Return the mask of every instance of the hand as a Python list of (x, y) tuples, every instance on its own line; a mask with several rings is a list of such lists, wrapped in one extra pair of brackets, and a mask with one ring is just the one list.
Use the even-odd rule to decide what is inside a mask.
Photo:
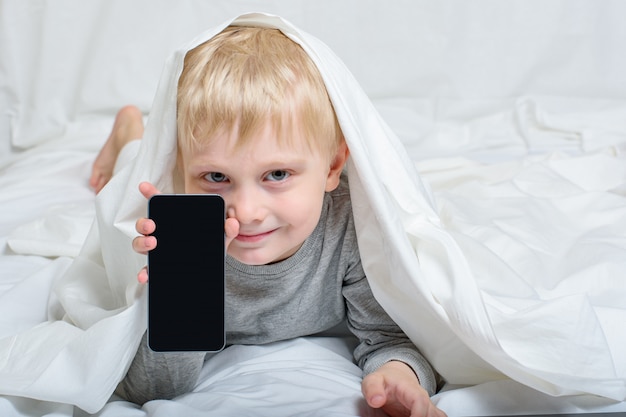
[[(139, 218), (136, 223), (136, 231), (141, 235), (133, 239), (132, 246), (135, 251), (141, 254), (145, 255), (150, 251), (156, 248), (157, 244), (157, 239), (151, 235), (156, 229), (156, 225), (153, 220), (146, 218)], [(228, 217), (225, 222), (225, 245), (226, 251), (232, 240), (239, 234), (239, 222), (233, 217)], [(148, 182), (143, 182), (139, 184), (139, 190), (146, 199), (149, 199), (160, 192), (155, 186)], [(148, 280), (148, 271), (146, 266), (139, 271), (137, 278), (140, 283), (145, 284)]]
[[(150, 236), (156, 229), (156, 225), (153, 220), (146, 218), (141, 218), (137, 220), (135, 227), (140, 236), (134, 238), (132, 244), (133, 250), (141, 254), (145, 255), (150, 251), (156, 248), (157, 244), (157, 240), (154, 236)], [(139, 184), (139, 190), (146, 199), (149, 199), (160, 192), (155, 186), (147, 182), (143, 182)], [(137, 276), (138, 283), (145, 284), (148, 280), (148, 274), (147, 267), (143, 267), (139, 272)]]
[(395, 417), (446, 417), (445, 413), (434, 405), (425, 389), (421, 386), (413, 370), (407, 365), (398, 361), (392, 361), (385, 364), (375, 371), (364, 378), (362, 384), (362, 392), (368, 404), (373, 408), (381, 408), (389, 415)]

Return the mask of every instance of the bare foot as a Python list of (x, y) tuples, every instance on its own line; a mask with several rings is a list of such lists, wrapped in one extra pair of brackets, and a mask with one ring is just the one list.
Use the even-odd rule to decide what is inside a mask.
[(111, 132), (107, 140), (95, 160), (92, 167), (92, 173), (89, 182), (90, 186), (98, 193), (108, 182), (111, 178), (113, 174), (113, 170), (119, 153), (125, 144), (133, 140), (142, 138), (144, 130), (142, 113), (137, 107), (130, 105), (122, 108), (118, 112)]

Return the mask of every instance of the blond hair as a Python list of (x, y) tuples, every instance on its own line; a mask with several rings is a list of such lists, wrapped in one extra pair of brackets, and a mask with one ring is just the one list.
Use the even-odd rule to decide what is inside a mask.
[(291, 145), (298, 126), (310, 150), (316, 150), (333, 158), (343, 138), (332, 105), (320, 73), (304, 50), (278, 30), (265, 28), (230, 26), (211, 39), (188, 52), (185, 58), (183, 71), (178, 83), (177, 116), (179, 146), (188, 149), (203, 145), (216, 134), (237, 129), (237, 147), (248, 143), (256, 132), (270, 122), (280, 142)]

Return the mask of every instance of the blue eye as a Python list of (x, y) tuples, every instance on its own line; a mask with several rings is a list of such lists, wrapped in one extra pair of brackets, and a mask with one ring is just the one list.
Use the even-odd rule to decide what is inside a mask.
[(284, 170), (277, 170), (270, 172), (266, 177), (267, 180), (272, 181), (282, 181), (289, 177), (290, 175), (291, 174)]
[(223, 182), (227, 181), (227, 177), (222, 173), (216, 172), (212, 172), (205, 175), (205, 179), (210, 182), (220, 183)]

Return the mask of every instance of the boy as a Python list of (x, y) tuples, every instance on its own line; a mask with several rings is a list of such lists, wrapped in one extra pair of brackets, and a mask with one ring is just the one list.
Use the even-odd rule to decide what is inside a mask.
[[(361, 388), (369, 405), (393, 415), (444, 416), (428, 399), (435, 389), (435, 373), (410, 341), (374, 299), (361, 265), (352, 216), (348, 186), (342, 172), (349, 153), (320, 74), (306, 52), (276, 29), (231, 27), (188, 53), (178, 85), (177, 109), (178, 141), (177, 175), (181, 178), (185, 193), (218, 193), (226, 200), (227, 216), (225, 230), (227, 251), (226, 268), (227, 296), (226, 316), (227, 344), (261, 344), (319, 333), (335, 326), (347, 318), (348, 326), (360, 341), (353, 355), (366, 374)], [(129, 400), (139, 403), (158, 398), (171, 398), (193, 389), (205, 357), (204, 353), (155, 353), (148, 348), (144, 338), (119, 392)], [(126, 143), (142, 134), (142, 120), (137, 108), (126, 107), (118, 115), (112, 133), (96, 161), (90, 182), (97, 191), (108, 181), (119, 152)], [(156, 239), (150, 235), (156, 227), (153, 221), (143, 218), (137, 221), (136, 229), (140, 236), (133, 241), (133, 249), (143, 255), (157, 246)], [(147, 199), (159, 192), (150, 183), (141, 183), (140, 190)], [(148, 274), (145, 268), (137, 274), (140, 282), (147, 282)]]

